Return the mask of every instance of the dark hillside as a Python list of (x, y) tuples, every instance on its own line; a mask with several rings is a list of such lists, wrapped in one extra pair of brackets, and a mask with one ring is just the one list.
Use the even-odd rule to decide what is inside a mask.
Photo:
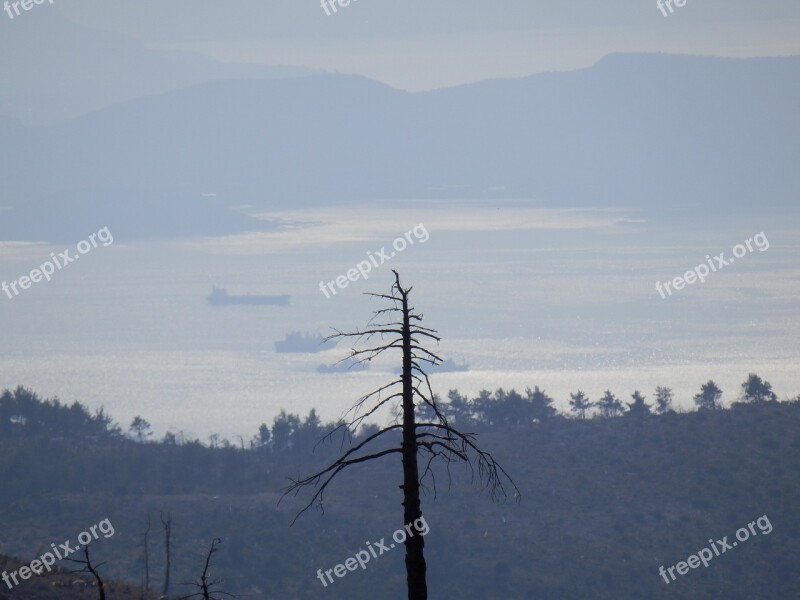
[[(432, 598), (516, 599), (769, 598), (800, 598), (800, 514), (800, 403), (764, 402), (730, 409), (655, 416), (576, 420), (553, 417), (537, 422), (491, 425), (476, 420), (471, 427), (515, 479), (523, 495), (521, 503), (493, 504), (471, 484), (469, 471), (453, 468), (451, 483), (443, 470), (436, 471), (437, 499), (429, 479), (422, 510), (430, 529), (426, 541)], [(287, 479), (325, 460), (325, 446), (314, 452), (301, 418), (283, 415), (294, 431), (284, 449), (207, 448), (199, 444), (136, 443), (118, 435), (80, 441), (46, 436), (22, 437), (19, 430), (0, 438), (0, 479), (2, 486), (0, 551), (32, 560), (51, 542), (70, 538), (99, 520), (110, 518), (117, 533), (97, 546), (108, 577), (138, 583), (142, 572), (141, 536), (148, 511), (157, 525), (160, 511), (170, 511), (174, 522), (173, 582), (195, 579), (203, 550), (216, 535), (224, 539), (215, 563), (227, 590), (253, 598), (365, 598), (403, 598), (402, 553), (394, 551), (323, 589), (316, 570), (332, 568), (372, 542), (392, 536), (400, 522), (400, 467), (394, 459), (353, 473), (328, 490), (325, 515), (310, 511), (290, 528), (289, 523), (303, 500), (291, 498), (275, 506)], [(754, 523), (748, 539), (667, 584), (658, 573), (709, 546), (708, 539), (735, 541), (737, 530)], [(163, 538), (155, 527), (150, 547), (152, 580), (160, 582), (163, 574)]]
[[(45, 572), (41, 577), (33, 577), (10, 591), (7, 585), (0, 582), (0, 600), (96, 600), (98, 594), (96, 585), (81, 576), (60, 570), (49, 573)], [(103, 582), (109, 600), (155, 600), (158, 595), (148, 595), (143, 598), (139, 589), (128, 585), (115, 582)], [(15, 559), (0, 554), (0, 573), (16, 571), (24, 564)]]

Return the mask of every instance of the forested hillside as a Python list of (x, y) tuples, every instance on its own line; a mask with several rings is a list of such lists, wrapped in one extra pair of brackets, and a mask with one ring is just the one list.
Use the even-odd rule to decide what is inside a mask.
[[(617, 417), (567, 418), (550, 410), (546, 394), (538, 388), (525, 394), (502, 391), (469, 399), (452, 391), (446, 404), (454, 420), (475, 433), (513, 477), (523, 496), (493, 505), (461, 465), (448, 474), (441, 468), (428, 480), (422, 509), (430, 529), (425, 541), (432, 598), (518, 599), (527, 598), (799, 598), (800, 583), (794, 559), (800, 552), (800, 403), (756, 398), (728, 408), (656, 415), (630, 407)], [(215, 447), (173, 437), (152, 443), (144, 419), (126, 434), (106, 415), (41, 400), (25, 389), (0, 396), (0, 551), (30, 563), (53, 543), (73, 538), (88, 526), (108, 517), (117, 533), (92, 547), (106, 577), (140, 584), (143, 576), (143, 533), (150, 515), (149, 558), (151, 588), (159, 590), (164, 578), (164, 536), (161, 520), (168, 514), (172, 521), (172, 594), (185, 595), (191, 590), (179, 583), (195, 580), (202, 568), (203, 554), (215, 536), (223, 539), (213, 563), (223, 589), (252, 598), (403, 598), (404, 585), (403, 552), (391, 552), (324, 589), (316, 570), (333, 568), (372, 541), (388, 538), (402, 523), (399, 462), (393, 459), (347, 474), (326, 492), (325, 514), (311, 511), (289, 526), (305, 498), (288, 498), (276, 506), (288, 479), (322, 463), (340, 449), (339, 442), (314, 444), (330, 425), (284, 413), (238, 444), (214, 439)], [(754, 536), (668, 584), (659, 576), (659, 566), (671, 567), (724, 536), (732, 542), (738, 530), (766, 515), (772, 529)], [(10, 598), (49, 598), (53, 596), (19, 596), (3, 590)], [(35, 578), (23, 584), (32, 591)]]

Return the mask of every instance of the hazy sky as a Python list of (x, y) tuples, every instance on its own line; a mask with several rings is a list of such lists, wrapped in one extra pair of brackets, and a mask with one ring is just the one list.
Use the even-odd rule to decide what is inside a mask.
[(620, 1), (573, 0), (562, 2), (448, 0), (389, 2), (385, 0), (355, 0), (328, 17), (317, 0), (241, 0), (225, 3), (209, 0), (140, 0), (122, 3), (105, 0), (56, 0), (56, 4), (39, 6), (37, 10), (56, 9), (78, 23), (129, 35), (153, 48), (177, 48), (233, 62), (301, 66), (357, 73), (409, 90), (433, 88), (493, 77), (520, 76), (537, 72), (588, 66), (607, 53), (621, 51), (655, 51), (730, 56), (762, 56), (800, 54), (800, 4), (795, 0), (688, 0), (686, 5), (665, 18), (656, 6), (656, 0)]

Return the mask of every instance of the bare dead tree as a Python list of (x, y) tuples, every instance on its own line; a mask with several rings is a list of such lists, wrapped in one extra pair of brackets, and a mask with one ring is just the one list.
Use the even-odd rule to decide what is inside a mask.
[(206, 555), (203, 571), (198, 582), (194, 582), (184, 583), (184, 585), (190, 585), (195, 587), (199, 590), (192, 594), (182, 597), (182, 600), (188, 600), (192, 598), (200, 597), (204, 600), (222, 600), (222, 596), (230, 598), (236, 597), (234, 595), (225, 591), (211, 589), (215, 586), (219, 585), (222, 581), (221, 579), (212, 579), (210, 573), (211, 561), (214, 553), (218, 551), (217, 546), (223, 542), (220, 538), (215, 538), (212, 542), (210, 547)]
[[(404, 522), (407, 526), (421, 518), (420, 488), (429, 475), (436, 495), (436, 482), (432, 465), (435, 458), (444, 461), (449, 479), (451, 462), (464, 462), (470, 469), (473, 479), (478, 481), (494, 501), (507, 496), (505, 482), (511, 485), (515, 499), (520, 500), (519, 491), (512, 479), (494, 458), (476, 444), (474, 434), (462, 432), (450, 425), (433, 392), (423, 364), (438, 365), (443, 360), (426, 348), (423, 342), (440, 340), (437, 331), (420, 325), (423, 319), (408, 302), (412, 288), (403, 288), (398, 273), (393, 270), (395, 280), (388, 294), (366, 294), (389, 303), (389, 307), (376, 311), (365, 329), (346, 333), (337, 331), (327, 339), (342, 338), (355, 339), (356, 344), (379, 339), (379, 343), (363, 349), (353, 348), (345, 359), (362, 363), (370, 361), (385, 352), (400, 351), (402, 360), (401, 377), (361, 397), (345, 414), (342, 424), (326, 437), (332, 436), (338, 431), (351, 440), (363, 422), (383, 407), (391, 407), (396, 401), (400, 403), (402, 422), (387, 426), (353, 445), (331, 464), (307, 477), (293, 480), (283, 495), (298, 494), (303, 488), (311, 487), (316, 490), (307, 505), (297, 514), (292, 522), (315, 504), (324, 510), (323, 494), (336, 476), (348, 467), (398, 453), (402, 457)], [(405, 541), (406, 553), (405, 559), (409, 600), (427, 600), (426, 567), (423, 536), (408, 536)], [(392, 435), (398, 444), (368, 453), (367, 446)], [(434, 417), (417, 423), (415, 410), (423, 410)], [(421, 477), (418, 462), (420, 457), (426, 461)]]
[(81, 568), (76, 570), (71, 570), (70, 573), (90, 573), (94, 578), (98, 588), (99, 600), (106, 600), (104, 585), (103, 581), (98, 571), (99, 568), (106, 564), (105, 562), (95, 565), (92, 564), (90, 557), (90, 545), (86, 545), (84, 548), (84, 559), (77, 559), (65, 558), (64, 560), (81, 565)]
[(165, 550), (166, 556), (165, 577), (163, 593), (165, 596), (168, 595), (170, 582), (171, 556), (171, 550), (170, 546), (171, 542), (171, 516), (168, 512), (166, 519), (164, 519), (163, 513), (159, 516), (164, 529), (165, 537)]
[(141, 596), (142, 600), (150, 591), (149, 556), (149, 547), (148, 538), (151, 527), (151, 519), (148, 511), (147, 518), (147, 526), (143, 535), (143, 551), (144, 573), (144, 579), (142, 587), (143, 591)]

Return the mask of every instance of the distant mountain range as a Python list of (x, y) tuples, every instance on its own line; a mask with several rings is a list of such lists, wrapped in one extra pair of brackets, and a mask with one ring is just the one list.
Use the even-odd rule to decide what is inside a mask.
[[(0, 239), (79, 239), (101, 221), (122, 238), (227, 233), (262, 228), (264, 224), (229, 208), (244, 203), (262, 209), (399, 198), (505, 197), (528, 198), (548, 206), (633, 207), (648, 213), (673, 211), (711, 217), (730, 211), (758, 214), (766, 205), (778, 212), (796, 207), (800, 180), (800, 58), (728, 59), (648, 54), (610, 55), (589, 69), (509, 80), (494, 80), (425, 93), (408, 93), (356, 76), (321, 75), (275, 80), (217, 81), (127, 102), (64, 123), (37, 128), (0, 118), (0, 205), (13, 208), (0, 214)], [(201, 198), (203, 192), (217, 193), (217, 198)]]
[(223, 63), (197, 54), (147, 46), (139, 40), (121, 34), (85, 26), (70, 20), (57, 5), (53, 7), (27, 13), (10, 21), (3, 12), (0, 25), (0, 82), (0, 115), (15, 117), (27, 123), (41, 124), (54, 122), (84, 114), (134, 98), (149, 96), (183, 88), (200, 83), (233, 79), (265, 79), (307, 75), (321, 72), (297, 67), (272, 67)]

